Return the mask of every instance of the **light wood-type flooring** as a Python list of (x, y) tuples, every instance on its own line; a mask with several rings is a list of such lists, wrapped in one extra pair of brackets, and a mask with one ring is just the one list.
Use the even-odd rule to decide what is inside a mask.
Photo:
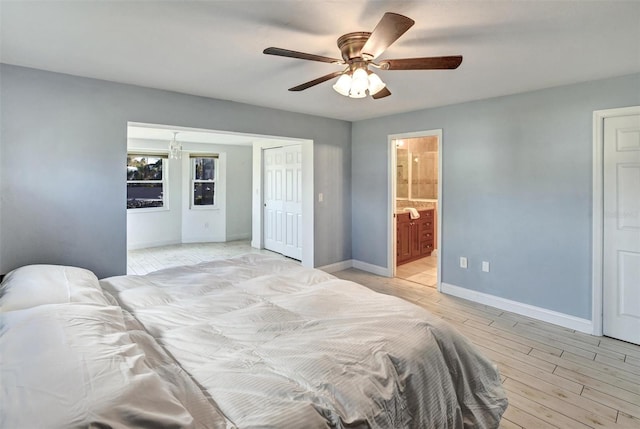
[[(502, 420), (501, 428), (529, 428), (533, 429), (556, 428), (640, 428), (640, 347), (610, 338), (592, 336), (483, 305), (439, 293), (436, 289), (399, 278), (385, 278), (354, 269), (333, 273), (338, 277), (360, 283), (375, 291), (400, 297), (421, 306), (447, 320), (474, 343), (478, 349), (498, 365), (510, 404)], [(216, 244), (170, 246), (129, 252), (129, 271), (140, 274), (169, 266), (193, 263), (254, 251), (246, 241)]]
[(437, 288), (437, 256), (433, 253), (431, 256), (425, 257), (418, 260), (397, 266), (396, 271), (396, 277), (434, 288)]

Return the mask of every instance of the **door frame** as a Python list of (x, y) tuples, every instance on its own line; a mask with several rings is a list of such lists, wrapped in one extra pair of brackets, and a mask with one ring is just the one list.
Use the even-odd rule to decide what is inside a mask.
[(640, 106), (628, 107), (593, 111), (593, 174), (592, 197), (593, 204), (592, 213), (592, 323), (593, 335), (603, 336), (603, 295), (604, 291), (603, 278), (603, 255), (604, 203), (604, 122), (605, 118), (640, 114)]
[(388, 255), (387, 262), (389, 277), (396, 277), (396, 225), (395, 208), (397, 179), (396, 166), (397, 162), (396, 155), (396, 149), (394, 140), (433, 136), (438, 137), (438, 187), (437, 210), (437, 233), (437, 290), (441, 292), (442, 276), (442, 223), (443, 218), (442, 193), (442, 189), (443, 129), (434, 129), (422, 131), (388, 135), (388, 157), (389, 161), (388, 166), (388, 202), (387, 213), (388, 225), (387, 243)]

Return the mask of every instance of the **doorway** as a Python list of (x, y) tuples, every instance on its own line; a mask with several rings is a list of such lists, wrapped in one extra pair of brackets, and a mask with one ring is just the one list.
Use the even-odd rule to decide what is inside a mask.
[[(137, 222), (127, 222), (127, 250), (132, 251), (163, 246), (180, 246), (186, 243), (246, 243), (255, 249), (264, 249), (263, 230), (263, 148), (297, 145), (301, 148), (301, 211), (306, 222), (298, 229), (301, 240), (301, 264), (308, 267), (314, 267), (314, 236), (313, 223), (314, 215), (313, 178), (313, 141), (305, 139), (260, 135), (193, 128), (171, 125), (129, 122), (127, 151), (154, 153), (161, 160), (163, 175), (162, 192), (156, 193), (155, 199), (163, 202), (161, 206), (146, 208), (127, 217)], [(192, 203), (193, 181), (198, 177), (191, 177), (193, 159), (192, 154), (217, 155), (215, 185), (216, 201), (213, 207), (202, 208), (200, 204)], [(175, 131), (180, 145), (180, 159), (172, 159), (168, 156)]]
[(389, 136), (389, 250), (389, 262), (391, 276), (401, 278), (428, 287), (440, 289), (441, 262), (439, 257), (441, 253), (441, 238), (442, 208), (441, 204), (442, 184), (441, 164), (442, 154), (442, 130), (431, 130), (422, 132), (399, 134)]
[(594, 334), (609, 336), (640, 345), (640, 107), (594, 111), (594, 204), (593, 217), (594, 221), (593, 256), (593, 312)]

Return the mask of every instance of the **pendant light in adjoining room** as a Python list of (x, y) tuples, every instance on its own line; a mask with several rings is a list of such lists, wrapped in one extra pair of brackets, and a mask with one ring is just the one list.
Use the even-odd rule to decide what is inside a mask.
[(178, 132), (173, 132), (173, 137), (171, 141), (169, 143), (169, 158), (172, 159), (181, 159), (182, 149), (182, 144), (176, 140), (176, 135), (177, 137)]

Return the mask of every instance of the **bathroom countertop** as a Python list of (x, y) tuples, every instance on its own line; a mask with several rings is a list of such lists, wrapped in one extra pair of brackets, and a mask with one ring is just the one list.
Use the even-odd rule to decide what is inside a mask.
[[(421, 211), (426, 210), (435, 209), (435, 205), (431, 203), (432, 205), (429, 207), (413, 207), (417, 209), (415, 210)], [(408, 213), (408, 212), (404, 207), (402, 208), (396, 208), (395, 213), (396, 214)]]

